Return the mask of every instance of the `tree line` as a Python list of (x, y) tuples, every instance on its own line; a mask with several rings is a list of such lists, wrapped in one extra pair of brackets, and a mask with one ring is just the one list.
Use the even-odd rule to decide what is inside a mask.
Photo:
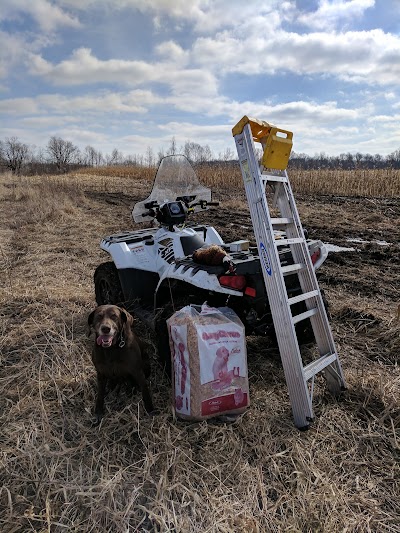
[[(167, 155), (180, 154), (185, 154), (193, 164), (237, 163), (237, 156), (231, 148), (227, 148), (216, 156), (208, 145), (204, 145), (191, 141), (187, 141), (179, 148), (174, 137), (170, 141), (168, 148), (159, 150), (156, 154), (149, 145), (144, 154), (125, 155), (116, 148), (112, 150), (111, 154), (104, 154), (88, 144), (83, 151), (71, 142), (53, 135), (44, 149), (31, 146), (22, 142), (16, 137), (7, 138), (0, 142), (0, 171), (8, 170), (16, 174), (25, 174), (62, 173), (82, 167), (111, 166), (139, 166), (156, 167), (162, 158)], [(392, 153), (386, 156), (356, 153), (344, 153), (337, 156), (330, 156), (324, 153), (317, 154), (313, 156), (292, 152), (288, 167), (302, 170), (321, 169), (342, 169), (346, 170), (363, 169), (400, 168), (400, 148)], [(262, 150), (258, 150), (260, 157)]]

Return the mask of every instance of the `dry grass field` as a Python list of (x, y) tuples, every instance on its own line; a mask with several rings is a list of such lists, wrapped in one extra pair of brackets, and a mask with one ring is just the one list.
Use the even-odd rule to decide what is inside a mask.
[[(251, 408), (233, 424), (217, 422), (187, 423), (175, 419), (170, 406), (170, 385), (160, 369), (153, 348), (151, 387), (159, 414), (149, 418), (144, 411), (140, 395), (110, 394), (106, 400), (107, 414), (97, 429), (90, 425), (95, 393), (95, 373), (90, 360), (91, 341), (86, 334), (87, 315), (94, 307), (93, 271), (106, 257), (99, 247), (101, 236), (132, 227), (130, 208), (150, 192), (152, 171), (140, 175), (100, 170), (69, 175), (25, 178), (5, 174), (0, 176), (0, 263), (1, 267), (0, 316), (0, 532), (247, 532), (400, 532), (400, 324), (395, 317), (400, 300), (400, 187), (399, 174), (310, 173), (303, 176), (294, 172), (292, 181), (304, 225), (312, 236), (340, 246), (352, 246), (354, 251), (331, 253), (318, 274), (330, 305), (332, 327), (349, 388), (338, 401), (319, 387), (314, 398), (316, 419), (308, 432), (300, 432), (294, 427), (279, 354), (273, 340), (248, 337), (248, 356)], [(215, 225), (227, 241), (251, 236), (251, 226), (238, 172), (227, 175), (218, 170), (200, 169), (201, 181), (213, 185), (222, 208), (205, 214), (203, 221)], [(152, 334), (137, 321), (136, 330), (154, 346)]]

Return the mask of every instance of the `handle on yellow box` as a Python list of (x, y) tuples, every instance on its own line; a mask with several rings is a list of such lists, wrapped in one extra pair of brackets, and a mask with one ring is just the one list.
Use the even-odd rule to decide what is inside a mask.
[[(291, 132), (287, 130), (285, 130), (272, 126), (270, 131), (270, 135), (275, 135), (280, 139), (284, 140), (288, 140), (292, 141), (293, 136), (293, 132)], [(285, 135), (284, 137), (278, 134), (281, 133)]]

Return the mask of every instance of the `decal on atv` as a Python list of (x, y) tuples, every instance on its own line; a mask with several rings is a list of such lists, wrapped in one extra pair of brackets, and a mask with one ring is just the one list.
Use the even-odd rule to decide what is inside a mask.
[(136, 245), (128, 244), (128, 247), (130, 251), (133, 255), (135, 259), (133, 259), (143, 266), (147, 266), (150, 265), (150, 262), (146, 254), (146, 253), (145, 249), (143, 245)]
[(272, 274), (272, 268), (269, 257), (268, 253), (265, 246), (261, 241), (260, 243), (260, 257), (267, 273), (270, 277)]
[(173, 242), (170, 238), (167, 243), (164, 239), (163, 244), (166, 246), (159, 251), (160, 255), (166, 262), (171, 263), (175, 260), (174, 259)]

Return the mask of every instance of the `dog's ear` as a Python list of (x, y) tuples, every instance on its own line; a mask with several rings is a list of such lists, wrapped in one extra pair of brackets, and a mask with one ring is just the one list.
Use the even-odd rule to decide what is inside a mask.
[(124, 309), (120, 307), (121, 319), (125, 326), (126, 325), (128, 328), (132, 328), (133, 324), (133, 318), (131, 314), (127, 311)]
[(92, 332), (92, 330), (94, 319), (95, 311), (93, 311), (89, 314), (88, 319), (88, 326), (87, 335), (90, 336)]

